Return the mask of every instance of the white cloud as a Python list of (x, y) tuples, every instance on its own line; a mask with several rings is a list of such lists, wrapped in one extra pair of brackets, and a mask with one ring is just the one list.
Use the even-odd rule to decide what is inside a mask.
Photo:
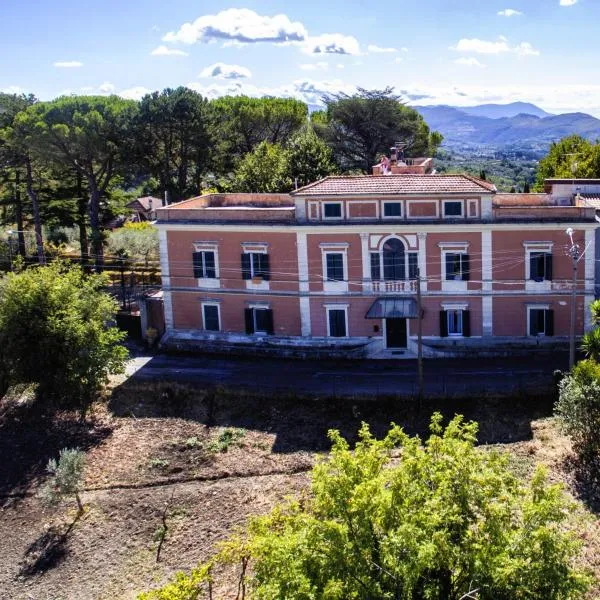
[(54, 63), (54, 67), (61, 68), (78, 68), (83, 66), (83, 63), (78, 61), (59, 61)]
[[(298, 65), (300, 69), (307, 71), (327, 70), (329, 66), (327, 62), (320, 61), (316, 63), (300, 64)], [(338, 68), (341, 66), (338, 64)], [(343, 68), (343, 65), (340, 67)]]
[(153, 91), (141, 86), (135, 86), (130, 88), (119, 91), (118, 95), (126, 99), (140, 100), (144, 96), (152, 92)]
[(180, 42), (191, 44), (198, 42), (223, 41), (234, 41), (242, 43), (271, 42), (279, 43), (304, 41), (308, 35), (303, 24), (299, 22), (293, 22), (284, 14), (272, 16), (263, 16), (250, 9), (239, 9), (231, 8), (220, 12), (214, 15), (205, 15), (198, 18), (192, 23), (184, 23), (177, 32), (170, 31), (163, 37), (163, 41), (172, 42)]
[(408, 53), (409, 51), (410, 50), (406, 47), (402, 47), (400, 50), (403, 52)]
[(235, 65), (230, 65), (219, 62), (207, 67), (203, 69), (199, 76), (208, 78), (211, 77), (230, 80), (243, 79), (252, 77), (251, 71), (243, 66)]
[(351, 55), (360, 55), (360, 46), (358, 40), (352, 36), (348, 36), (336, 33), (334, 34), (324, 34), (317, 36), (307, 38), (303, 45), (303, 51), (308, 54), (328, 54)]
[(523, 13), (517, 10), (509, 8), (497, 12), (498, 17), (499, 16), (510, 17), (517, 16), (521, 16), (524, 14)]
[(165, 45), (160, 45), (151, 52), (151, 55), (156, 56), (188, 56), (188, 53), (179, 49), (169, 48)]
[(16, 94), (16, 95), (24, 93), (24, 89), (22, 87), (14, 85), (12, 85), (5, 88), (0, 89), (1, 92), (7, 94), (12, 94), (10, 95)]
[(103, 94), (110, 94), (114, 93), (116, 88), (115, 85), (109, 82), (105, 82), (100, 85), (98, 89)]
[(561, 5), (559, 6), (571, 6), (577, 3), (578, 0), (560, 0), (559, 4)]
[(507, 39), (503, 36), (499, 36), (498, 40), (492, 41), (481, 40), (476, 38), (464, 38), (460, 39), (456, 46), (449, 48), (455, 51), (489, 55), (496, 55), (508, 53), (513, 53), (522, 56), (537, 56), (541, 53), (528, 42), (522, 42), (515, 47), (510, 46)]
[(477, 58), (471, 57), (462, 57), (455, 60), (455, 64), (473, 67), (483, 68), (485, 65), (480, 62)]
[(394, 59), (394, 63), (398, 64), (402, 63), (404, 59), (402, 57), (398, 57)]
[(396, 53), (399, 51), (395, 48), (391, 47), (380, 47), (376, 45), (368, 45), (367, 49), (369, 53)]

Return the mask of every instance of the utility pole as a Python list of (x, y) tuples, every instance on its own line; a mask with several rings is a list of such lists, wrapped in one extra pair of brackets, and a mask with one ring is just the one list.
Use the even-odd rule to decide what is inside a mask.
[(576, 318), (576, 297), (577, 275), (578, 262), (580, 257), (580, 246), (573, 241), (573, 235), (574, 231), (572, 228), (568, 228), (566, 232), (570, 239), (571, 245), (569, 251), (572, 261), (572, 274), (571, 297), (570, 331), (569, 364), (569, 368), (572, 372), (575, 362), (575, 352)]
[(422, 310), (421, 287), (420, 269), (418, 267), (416, 272), (417, 294), (418, 340), (418, 406), (420, 412), (423, 400), (423, 363), (422, 340)]

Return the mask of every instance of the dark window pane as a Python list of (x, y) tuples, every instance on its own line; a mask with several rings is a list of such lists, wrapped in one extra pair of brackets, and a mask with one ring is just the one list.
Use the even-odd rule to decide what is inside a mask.
[(410, 280), (414, 280), (417, 278), (418, 262), (418, 253), (412, 252), (408, 254), (408, 263), (409, 273), (408, 277)]
[(537, 281), (542, 281), (549, 278), (546, 272), (546, 267), (549, 261), (548, 261), (546, 253), (540, 253), (536, 252), (530, 254), (530, 279)]
[(398, 239), (392, 238), (385, 243), (383, 247), (383, 266), (384, 280), (399, 281), (405, 279), (405, 253), (404, 244)]
[(445, 216), (462, 216), (462, 202), (444, 202), (444, 212)]
[(462, 276), (462, 254), (446, 253), (446, 280), (461, 280)]
[(329, 328), (331, 337), (346, 337), (346, 323), (345, 310), (338, 309), (328, 310), (329, 320)]
[(213, 305), (204, 305), (204, 319), (205, 329), (209, 331), (219, 331), (219, 322), (218, 307)]
[(344, 281), (343, 262), (343, 254), (339, 253), (327, 253), (326, 256), (326, 266), (327, 270), (326, 277), (328, 281)]
[(327, 218), (332, 218), (341, 217), (342, 213), (341, 207), (341, 203), (328, 203), (324, 205), (324, 216)]
[(401, 217), (401, 212), (402, 206), (400, 202), (396, 203), (397, 202), (385, 202), (384, 205), (384, 217)]
[(546, 317), (544, 309), (530, 309), (530, 335), (534, 336), (542, 334), (545, 334)]
[(374, 281), (379, 281), (381, 278), (380, 259), (380, 255), (377, 251), (370, 254), (371, 262), (371, 279)]
[(207, 251), (203, 253), (204, 255), (204, 276), (207, 278), (216, 278), (215, 259), (215, 253), (211, 251)]
[(270, 311), (267, 309), (254, 309), (255, 315), (255, 332), (259, 332), (266, 333), (269, 331), (269, 326), (270, 322), (269, 313)]

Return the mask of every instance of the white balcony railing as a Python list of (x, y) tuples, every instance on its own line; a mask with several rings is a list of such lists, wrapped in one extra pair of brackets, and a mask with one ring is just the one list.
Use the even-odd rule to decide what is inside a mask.
[(397, 281), (385, 280), (379, 281), (372, 281), (372, 286), (373, 292), (377, 294), (410, 293), (416, 293), (416, 280), (399, 280)]

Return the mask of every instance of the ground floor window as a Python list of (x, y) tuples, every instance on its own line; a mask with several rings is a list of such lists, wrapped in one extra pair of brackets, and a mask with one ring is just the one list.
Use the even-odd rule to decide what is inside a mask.
[(446, 308), (440, 312), (440, 333), (441, 337), (470, 337), (470, 315), (469, 311), (462, 308)]
[(259, 334), (272, 335), (274, 331), (273, 326), (273, 312), (270, 308), (255, 307), (251, 308), (245, 309), (245, 316), (246, 334)]
[(347, 312), (346, 308), (327, 308), (328, 336), (333, 337), (347, 337)]
[(528, 307), (528, 331), (530, 336), (551, 336), (554, 334), (553, 311), (544, 307)]
[(202, 304), (203, 317), (203, 321), (204, 329), (208, 331), (220, 331), (220, 312), (218, 304)]

